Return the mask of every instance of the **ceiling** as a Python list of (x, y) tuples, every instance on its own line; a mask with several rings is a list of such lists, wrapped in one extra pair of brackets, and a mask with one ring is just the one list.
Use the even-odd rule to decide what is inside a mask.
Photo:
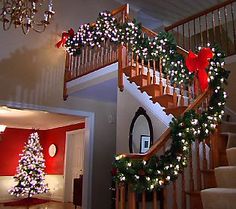
[(202, 11), (219, 3), (224, 2), (224, 0), (164, 0), (166, 1), (160, 0), (144, 0), (146, 1), (140, 0), (115, 0), (122, 4), (129, 3), (131, 11), (133, 11), (134, 17), (145, 26), (155, 30), (156, 29), (160, 29), (171, 24), (172, 23)]
[(44, 111), (27, 110), (15, 109), (9, 108), (5, 106), (1, 106), (0, 109), (0, 124), (6, 125), (7, 127), (12, 128), (37, 129), (44, 130), (61, 127), (74, 124), (81, 122), (84, 122), (84, 118), (76, 116), (51, 113)]

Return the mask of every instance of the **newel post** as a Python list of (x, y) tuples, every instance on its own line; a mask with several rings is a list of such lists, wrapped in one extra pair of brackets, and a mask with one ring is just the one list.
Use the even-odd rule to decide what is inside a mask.
[(212, 162), (212, 168), (218, 167), (220, 164), (219, 147), (220, 134), (219, 133), (219, 126), (217, 126), (214, 132), (210, 137), (211, 143), (211, 154), (212, 160), (211, 158)]
[(118, 48), (118, 86), (121, 92), (124, 90), (124, 84), (123, 75), (123, 71), (124, 67), (126, 67), (125, 65), (126, 61), (125, 63), (126, 57), (126, 48), (122, 45), (121, 44)]

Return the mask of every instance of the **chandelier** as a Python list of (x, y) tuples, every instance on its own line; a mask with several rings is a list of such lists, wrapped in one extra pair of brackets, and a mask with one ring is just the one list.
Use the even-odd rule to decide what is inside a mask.
[[(52, 17), (55, 13), (55, 11), (53, 11), (53, 4), (52, 0), (47, 0), (48, 4), (46, 5), (44, 4), (46, 0), (2, 0), (2, 10), (0, 14), (0, 21), (2, 21), (4, 30), (8, 30), (13, 25), (14, 25), (16, 29), (17, 27), (21, 27), (24, 34), (28, 34), (31, 28), (35, 31), (40, 33), (44, 31), (49, 24)], [(43, 12), (42, 8), (43, 10), (45, 6), (45, 10)]]

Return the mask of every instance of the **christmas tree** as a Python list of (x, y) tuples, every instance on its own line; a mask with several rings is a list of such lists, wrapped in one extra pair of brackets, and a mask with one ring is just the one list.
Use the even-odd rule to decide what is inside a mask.
[(37, 132), (34, 132), (29, 136), (28, 141), (25, 145), (24, 149), (20, 155), (19, 165), (18, 165), (17, 169), (17, 173), (14, 177), (14, 178), (17, 183), (14, 187), (9, 190), (9, 192), (11, 195), (31, 197), (36, 194), (46, 193), (49, 190), (47, 185), (45, 182), (45, 172), (44, 174), (45, 162), (44, 157), (42, 151), (43, 149), (40, 144), (39, 140), (39, 136)]

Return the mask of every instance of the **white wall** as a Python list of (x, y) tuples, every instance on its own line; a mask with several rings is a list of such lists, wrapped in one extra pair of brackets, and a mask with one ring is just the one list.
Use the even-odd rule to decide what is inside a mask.
[(150, 118), (152, 122), (153, 130), (153, 136), (154, 142), (159, 139), (160, 135), (167, 129), (170, 119), (171, 121), (171, 116), (166, 116), (158, 104), (153, 104), (148, 98), (147, 93), (141, 93), (137, 88), (135, 84), (131, 84), (125, 79), (125, 88), (123, 92), (118, 92), (117, 101), (117, 126), (116, 153), (129, 153), (129, 133), (130, 125), (135, 114), (139, 107), (143, 107)]
[[(235, 89), (236, 71), (236, 55), (234, 55), (225, 59), (225, 64), (226, 62), (225, 69), (226, 69), (230, 71), (230, 73), (228, 81), (228, 85), (226, 87), (226, 91), (228, 95), (228, 97), (226, 101), (226, 106), (232, 110), (234, 112), (236, 112), (236, 93)], [(235, 122), (235, 119), (234, 120)]]

